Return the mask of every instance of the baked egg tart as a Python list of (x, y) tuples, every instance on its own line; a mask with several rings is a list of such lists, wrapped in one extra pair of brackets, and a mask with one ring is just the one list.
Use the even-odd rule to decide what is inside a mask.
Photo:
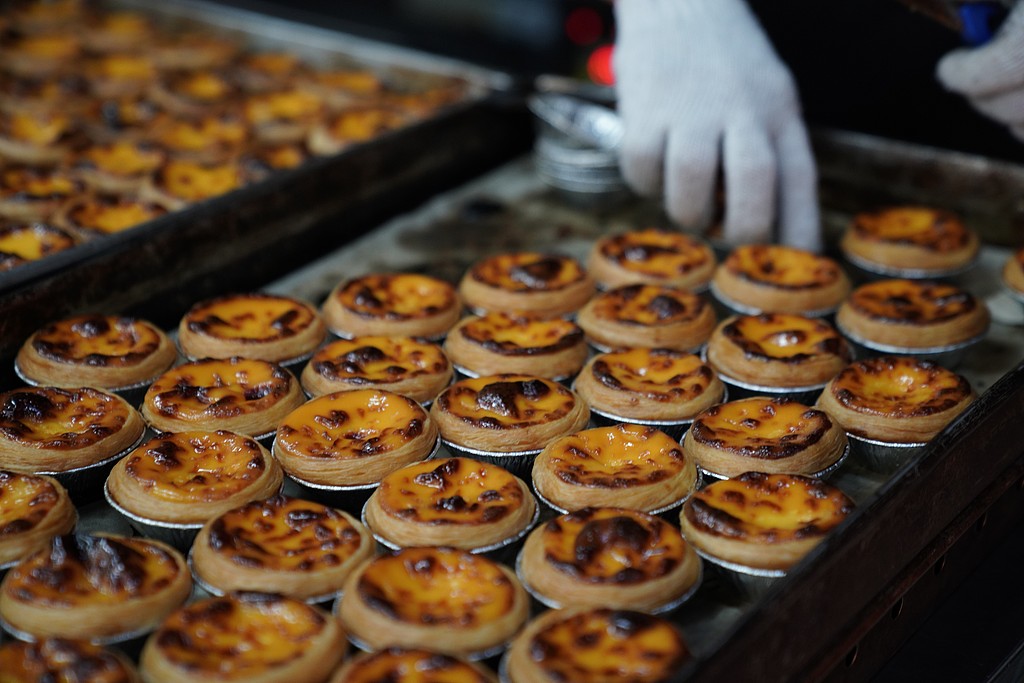
[(175, 361), (177, 354), (173, 344), (162, 330), (146, 320), (116, 315), (87, 314), (72, 317), (51, 323), (34, 332), (20, 348), (15, 361), (15, 368), (20, 377), (31, 384), (68, 387), (85, 386), (109, 389), (120, 389), (144, 384), (168, 369)]
[(1005, 262), (1002, 272), (1003, 281), (1012, 294), (1019, 300), (1024, 300), (1024, 248), (1019, 248)]
[(360, 389), (332, 393), (310, 400), (284, 417), (278, 426), (273, 453), (286, 472), (301, 483), (330, 487), (372, 486), (396, 469), (430, 456), (437, 444), (437, 428), (433, 419), (417, 402), (405, 396), (375, 389)]
[(493, 311), (516, 312), (528, 312), (551, 318), (564, 316), (576, 312), (595, 292), (594, 280), (577, 260), (566, 256), (529, 252), (495, 254), (472, 265), (460, 281), (459, 290), (468, 308), (479, 314)]
[(174, 158), (210, 164), (220, 163), (237, 154), (249, 142), (249, 131), (244, 120), (231, 113), (207, 114), (195, 119), (185, 119), (173, 116), (161, 117), (153, 124), (149, 139), (170, 153)]
[(896, 206), (856, 214), (839, 244), (846, 259), (863, 270), (893, 277), (932, 277), (951, 274), (963, 269), (974, 261), (979, 251), (978, 235), (965, 226), (961, 218), (951, 211), (921, 206)]
[(679, 232), (650, 228), (605, 237), (595, 244), (588, 255), (587, 268), (601, 287), (609, 289), (631, 284), (648, 283), (699, 291), (705, 288), (712, 277), (716, 263), (714, 253), (708, 244), (701, 239)]
[(184, 355), (190, 359), (207, 358), (230, 358), (234, 356), (284, 363), (307, 357), (326, 337), (326, 328), (316, 309), (306, 302), (290, 297), (254, 292), (221, 296), (195, 304), (182, 318), (178, 327), (178, 342)]
[(527, 538), (517, 562), (517, 571), (525, 587), (544, 604), (555, 609), (566, 607), (606, 607), (614, 609), (630, 608), (651, 612), (664, 612), (676, 607), (694, 592), (701, 578), (701, 561), (674, 526), (658, 517), (641, 511), (607, 507), (603, 508), (585, 508), (561, 515), (534, 530)]
[(50, 637), (90, 640), (101, 644), (122, 641), (150, 630), (187, 599), (192, 589), (192, 581), (184, 559), (177, 551), (155, 540), (101, 535), (67, 535), (54, 537), (46, 548), (28, 557), (9, 571), (0, 584), (0, 615), (9, 631), (27, 640)]
[(210, 683), (226, 681), (244, 681), (248, 683), (325, 683), (345, 654), (344, 635), (336, 620), (314, 606), (286, 597), (260, 593), (240, 593), (200, 600), (180, 608), (169, 615), (147, 641), (140, 659), (140, 670), (145, 680), (163, 683)]
[(323, 99), (314, 93), (292, 86), (288, 86), (282, 89), (250, 94), (242, 105), (243, 114), (256, 138), (262, 142), (274, 144), (305, 141), (310, 131), (325, 116), (325, 105)]
[(554, 508), (563, 512), (589, 507), (619, 507), (658, 513), (679, 503), (692, 493), (699, 481), (695, 462), (686, 456), (679, 443), (660, 430), (635, 424), (618, 424), (614, 426), (588, 429), (562, 437), (547, 445), (533, 463), (533, 482), (538, 495)]
[(46, 224), (59, 208), (66, 202), (81, 193), (83, 185), (68, 172), (60, 168), (50, 169), (31, 168), (22, 166), (9, 166), (0, 168), (0, 216), (14, 221), (27, 222), (41, 221)]
[(196, 537), (189, 559), (197, 582), (213, 594), (243, 591), (274, 593), (312, 602), (329, 599), (339, 592), (353, 569), (374, 554), (374, 542), (366, 528), (345, 512), (310, 501), (279, 495), (263, 500), (254, 501), (228, 511), (207, 522)]
[(122, 232), (153, 220), (167, 214), (167, 209), (163, 205), (129, 197), (105, 195), (86, 195), (66, 203), (55, 212), (51, 219), (54, 224), (64, 228), (77, 235), (82, 241)]
[(783, 397), (751, 397), (714, 406), (697, 416), (683, 440), (683, 449), (704, 471), (718, 477), (731, 477), (750, 471), (815, 475), (830, 471), (846, 454), (848, 443), (843, 427), (827, 413)]
[(462, 373), (471, 376), (511, 373), (527, 374), (554, 379), (563, 379), (576, 374), (586, 360), (588, 353), (582, 329), (572, 321), (560, 318), (546, 319), (532, 315), (501, 312), (493, 312), (480, 316), (469, 316), (458, 323), (447, 336), (444, 346), (447, 355)]
[(147, 178), (157, 171), (165, 161), (167, 156), (166, 152), (153, 144), (141, 140), (123, 139), (107, 143), (91, 145), (78, 152), (72, 166), (76, 175), (89, 187), (102, 193), (119, 194), (134, 194), (139, 192)]
[(3, 683), (39, 683), (43, 681), (86, 683), (140, 683), (140, 679), (133, 665), (125, 655), (113, 649), (104, 648), (87, 642), (53, 638), (47, 638), (32, 642), (10, 642), (0, 646), (0, 670)]
[(585, 304), (578, 313), (578, 321), (592, 345), (603, 351), (633, 348), (665, 348), (683, 351), (693, 351), (706, 342), (716, 324), (716, 317), (713, 308), (702, 296), (686, 290), (650, 284), (633, 284), (616, 288), (597, 295)]
[(485, 552), (512, 542), (525, 534), (536, 519), (538, 507), (526, 484), (516, 476), (498, 466), (470, 459), (457, 457), (412, 464), (387, 475), (367, 502), (363, 512), (366, 523), (380, 542), (394, 548), (422, 545), (455, 547), (476, 552)]
[(508, 683), (541, 683), (549, 681), (589, 681), (605, 683), (666, 683), (679, 677), (693, 658), (687, 645), (676, 626), (662, 618), (641, 612), (600, 607), (595, 609), (573, 609), (548, 611), (531, 621), (512, 643), (502, 664)]
[(743, 573), (781, 574), (794, 565), (818, 544), (855, 509), (853, 501), (837, 488), (823, 481), (795, 474), (774, 474), (747, 472), (730, 479), (715, 482), (695, 493), (684, 505), (680, 515), (681, 530), (686, 540), (706, 559)]
[(833, 312), (849, 293), (850, 281), (840, 266), (833, 259), (793, 247), (778, 245), (756, 244), (736, 247), (716, 270), (712, 283), (712, 291), (721, 302), (737, 312), (750, 315), (765, 312), (790, 313), (817, 316)]
[(25, 474), (0, 470), (0, 569), (7, 567), (39, 550), (48, 547), (52, 537), (71, 533), (77, 521), (77, 513), (66, 490), (59, 482), (48, 476)]
[(454, 288), (448, 283), (433, 277), (411, 273), (365, 275), (339, 283), (324, 302), (322, 312), (329, 329), (340, 337), (349, 338), (356, 336), (405, 336), (435, 340), (442, 338), (459, 319), (462, 303)]
[(349, 577), (342, 599), (334, 605), (340, 619), (353, 642), (362, 649), (376, 650), (392, 646), (424, 648), (477, 660), (495, 654), (519, 629), (529, 616), (529, 600), (520, 583), (509, 569), (482, 556), (451, 548), (416, 547), (381, 556), (366, 562)]
[(55, 226), (39, 223), (5, 225), (0, 227), (0, 273), (73, 247), (77, 243), (75, 237), (66, 231)]
[(573, 387), (595, 415), (616, 422), (631, 422), (661, 427), (674, 433), (677, 426), (685, 426), (702, 410), (725, 399), (725, 387), (712, 367), (693, 354), (673, 350), (639, 348), (600, 354), (593, 357), (576, 378)]
[(165, 74), (148, 90), (152, 101), (165, 110), (179, 116), (200, 118), (231, 103), (238, 94), (238, 89), (226, 73), (221, 73), (215, 70), (203, 69)]
[(151, 427), (159, 431), (172, 432), (198, 430), (225, 430), (248, 436), (260, 437), (273, 433), (281, 419), (302, 403), (303, 397), (298, 381), (289, 371), (270, 361), (234, 357), (227, 359), (204, 359), (183, 364), (170, 369), (155, 380), (146, 392), (142, 407), (142, 414)]
[(331, 679), (331, 683), (378, 683), (385, 680), (394, 683), (497, 683), (497, 679), (489, 670), (459, 658), (426, 650), (391, 647), (371, 653), (362, 653), (347, 661)]
[(70, 153), (75, 134), (72, 118), (59, 111), (33, 111), (25, 110), (5, 111), (0, 108), (0, 159), (10, 164), (18, 164), (51, 166), (59, 163)]
[(158, 39), (146, 45), (146, 54), (158, 68), (164, 71), (218, 69), (227, 66), (237, 55), (240, 46), (236, 41), (223, 36), (199, 30), (189, 31), (161, 32)]
[(338, 153), (350, 146), (376, 138), (387, 132), (402, 127), (410, 121), (407, 113), (395, 108), (384, 106), (359, 106), (348, 108), (327, 118), (324, 122), (313, 127), (310, 132), (307, 141), (307, 146), (314, 154), (329, 155)]
[(231, 161), (217, 163), (196, 161), (185, 159), (168, 159), (152, 177), (147, 179), (140, 191), (140, 199), (160, 204), (172, 211), (181, 209), (190, 204), (225, 194), (244, 185), (246, 179), (242, 168), (238, 163)]

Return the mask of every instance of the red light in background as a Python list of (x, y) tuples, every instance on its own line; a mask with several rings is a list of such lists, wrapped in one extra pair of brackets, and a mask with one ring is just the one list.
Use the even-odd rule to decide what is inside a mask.
[(592, 81), (601, 85), (612, 85), (615, 81), (614, 73), (612, 64), (613, 50), (613, 45), (607, 44), (595, 49), (589, 56), (587, 60), (587, 72)]
[(601, 16), (593, 8), (581, 7), (571, 11), (565, 21), (565, 32), (570, 41), (581, 46), (593, 44), (601, 38), (604, 30), (604, 22)]

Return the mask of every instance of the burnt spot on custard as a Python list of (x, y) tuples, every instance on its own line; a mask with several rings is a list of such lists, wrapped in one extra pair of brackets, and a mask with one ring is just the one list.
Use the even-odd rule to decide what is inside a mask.
[(536, 345), (523, 345), (507, 340), (501, 341), (494, 339), (490, 330), (469, 323), (460, 327), (457, 333), (465, 339), (493, 353), (504, 356), (535, 356), (556, 353), (573, 347), (583, 342), (584, 336), (582, 329), (574, 324), (565, 327), (563, 331), (557, 329), (548, 321), (534, 321), (528, 318), (518, 318), (512, 317), (508, 319), (508, 327), (516, 327), (526, 329), (535, 322), (537, 327), (545, 326), (550, 331), (538, 337)]
[(709, 255), (699, 243), (691, 241), (679, 234), (660, 231), (643, 231), (648, 234), (626, 233), (608, 238), (602, 241), (600, 248), (601, 255), (623, 267), (640, 266), (658, 257), (676, 257), (672, 262), (674, 271), (679, 274), (686, 274), (709, 261)]
[[(12, 391), (0, 396), (0, 434), (13, 441), (49, 449), (66, 449), (71, 450), (90, 446), (114, 434), (123, 427), (129, 415), (115, 398), (102, 392), (88, 388), (68, 389), (52, 387), (39, 387)], [(35, 426), (56, 420), (62, 421), (67, 431), (40, 438)]]
[[(115, 318), (113, 326), (105, 315), (92, 315), (79, 318), (69, 325), (65, 323), (52, 323), (44, 327), (32, 337), (31, 344), (33, 350), (41, 357), (60, 363), (78, 363), (95, 367), (112, 367), (136, 364), (147, 358), (159, 348), (159, 338), (141, 345), (137, 326), (143, 324), (131, 318)], [(117, 344), (134, 350), (119, 355), (110, 355), (93, 352), (85, 354), (81, 353), (84, 348), (88, 348), (90, 340), (113, 336)]]
[(488, 286), (522, 292), (539, 291), (557, 291), (583, 279), (583, 273), (572, 259), (563, 256), (538, 254), (534, 255), (522, 254), (498, 255), (478, 263), (470, 269), (469, 276), (474, 280)]
[(399, 295), (394, 289), (396, 284), (402, 274), (376, 274), (357, 278), (346, 283), (339, 289), (336, 295), (339, 302), (349, 311), (363, 318), (396, 321), (430, 317), (449, 309), (455, 302), (454, 290), (444, 281), (430, 279), (436, 290), (430, 293), (434, 298), (440, 293), (442, 301), (438, 303), (428, 303), (417, 309), (405, 312), (398, 312), (394, 307)]
[[(628, 325), (663, 325), (694, 320), (703, 315), (708, 304), (705, 299), (686, 290), (680, 290), (648, 284), (639, 283), (617, 287), (602, 294), (595, 301), (594, 312), (598, 317), (613, 320), (618, 323)], [(655, 294), (645, 301), (641, 296)], [(648, 322), (643, 318), (650, 318), (654, 322)], [(642, 301), (642, 305), (635, 302)]]
[[(645, 371), (649, 369), (659, 369), (671, 367), (674, 361), (688, 356), (688, 354), (667, 349), (652, 349), (647, 352), (650, 360), (650, 366), (636, 366), (620, 361), (609, 361), (615, 354), (596, 357), (590, 366), (590, 373), (596, 381), (612, 390), (637, 393), (650, 400), (666, 402), (699, 396), (708, 388), (714, 378), (714, 374), (710, 367), (704, 364), (699, 365), (690, 372), (678, 373), (664, 381), (652, 382), (645, 378)], [(627, 387), (622, 381), (627, 378), (644, 385), (647, 390), (639, 391)]]
[[(940, 253), (946, 253), (961, 249), (968, 245), (971, 240), (970, 235), (959, 216), (952, 212), (943, 210), (921, 208), (917, 210), (889, 209), (873, 213), (863, 213), (855, 215), (852, 225), (853, 230), (863, 239), (896, 244), (909, 245)], [(899, 237), (882, 235), (885, 226), (894, 224), (906, 224), (923, 215), (927, 215), (930, 219), (926, 228), (918, 233), (906, 233)]]
[[(175, 382), (167, 388), (168, 381), (161, 381), (151, 386), (147, 399), (152, 401), (151, 405), (159, 413), (170, 417), (191, 412), (189, 404), (199, 409), (205, 415), (218, 418), (230, 418), (258, 409), (264, 405), (275, 403), (289, 394), (293, 377), (288, 371), (273, 363), (268, 364), (271, 370), (269, 380), (253, 384), (248, 383), (244, 371), (236, 373), (233, 369), (245, 360), (236, 356), (229, 359), (211, 361), (217, 363), (223, 363), (230, 372), (217, 373), (211, 385), (197, 385), (195, 376), (189, 372), (187, 364), (173, 370), (164, 377)], [(210, 390), (235, 385), (241, 393), (234, 392), (225, 396), (215, 397)], [(207, 361), (197, 361), (201, 364)]]
[(781, 276), (780, 265), (774, 257), (777, 247), (769, 245), (749, 245), (742, 248), (751, 256), (755, 268), (746, 268), (737, 254), (731, 254), (725, 261), (725, 268), (734, 276), (756, 285), (791, 291), (798, 291), (817, 288), (829, 283), (836, 282), (841, 276), (842, 272), (838, 264), (830, 259), (807, 253), (807, 268), (799, 268), (803, 281), (790, 283), (778, 281)]
[[(426, 492), (404, 485), (394, 485), (388, 481), (381, 483), (381, 508), (389, 514), (407, 521), (413, 521), (435, 525), (493, 523), (505, 518), (524, 504), (524, 495), (518, 482), (514, 479), (507, 480), (500, 489), (486, 488), (470, 500), (454, 492), (467, 476), (486, 474), (486, 469), (481, 470), (479, 463), (451, 457), (432, 470), (417, 474), (412, 480), (413, 484), (431, 491)], [(455, 517), (426, 517), (420, 513), (424, 506), (436, 512), (454, 513)], [(392, 504), (393, 498), (409, 501), (397, 507)]]
[[(971, 395), (970, 383), (963, 376), (956, 374), (929, 360), (891, 357), (880, 357), (858, 361), (843, 369), (830, 384), (830, 392), (836, 401), (848, 409), (863, 413), (897, 417), (913, 417), (934, 415), (949, 410), (958, 405)], [(909, 372), (924, 373), (924, 380), (914, 377), (915, 386), (936, 384), (926, 400), (911, 400), (902, 396), (903, 378)], [(864, 393), (864, 378), (879, 377), (888, 380), (895, 391), (885, 394), (868, 395)], [(952, 385), (941, 381), (942, 376), (955, 381)]]
[(978, 300), (968, 292), (948, 284), (903, 280), (887, 280), (863, 285), (855, 290), (849, 299), (849, 304), (860, 314), (873, 319), (893, 323), (912, 325), (925, 325), (945, 322), (974, 311), (978, 306)]

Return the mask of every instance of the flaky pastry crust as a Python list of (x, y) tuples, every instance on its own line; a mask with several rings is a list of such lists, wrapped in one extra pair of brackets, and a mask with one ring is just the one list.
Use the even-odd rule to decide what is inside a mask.
[(950, 211), (920, 206), (900, 206), (856, 214), (839, 244), (842, 251), (856, 263), (894, 272), (903, 270), (926, 271), (946, 271), (963, 267), (972, 261), (978, 253), (979, 241), (977, 234), (966, 227), (960, 217)]
[(462, 303), (454, 287), (445, 281), (425, 275), (410, 273), (380, 274), (369, 274), (339, 283), (324, 302), (322, 308), (323, 316), (330, 330), (341, 337), (367, 336), (403, 336), (439, 340), (459, 320)]
[(690, 291), (652, 284), (634, 284), (619, 287), (597, 295), (585, 304), (579, 312), (578, 321), (590, 342), (604, 349), (651, 348), (666, 348), (683, 351), (693, 351), (707, 340), (715, 326), (716, 319), (712, 306), (701, 296)]
[(48, 546), (51, 538), (71, 532), (77, 521), (77, 513), (64, 487), (52, 477), (17, 473), (0, 470), (0, 566), (17, 561)]
[(566, 256), (528, 252), (513, 252), (489, 257), (475, 263), (465, 274), (459, 284), (459, 291), (468, 308), (478, 313), (494, 311), (517, 312), (529, 312), (545, 317), (559, 317), (575, 312), (593, 295), (595, 288), (594, 280), (576, 260)]
[(559, 318), (545, 319), (530, 315), (493, 312), (480, 316), (471, 316), (463, 319), (449, 332), (444, 345), (445, 352), (455, 365), (473, 375), (488, 375), (506, 373), (518, 373), (556, 379), (572, 376), (581, 368), (589, 354), (581, 328), (573, 322)]

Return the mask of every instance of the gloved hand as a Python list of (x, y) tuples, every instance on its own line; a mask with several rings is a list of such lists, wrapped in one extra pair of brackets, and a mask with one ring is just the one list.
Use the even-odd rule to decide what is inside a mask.
[(817, 250), (821, 246), (815, 167), (792, 76), (776, 54), (744, 0), (616, 0), (617, 35), (615, 62), (618, 102), (625, 130), (620, 160), (624, 178), (638, 193), (653, 197), (663, 192), (669, 215), (685, 227), (702, 227), (710, 217), (719, 165), (724, 169), (726, 210), (723, 236), (732, 243), (770, 241), (777, 211), (780, 242)]
[(958, 49), (944, 56), (938, 64), (937, 73), (939, 79), (946, 88), (965, 96), (976, 109), (993, 119), (1010, 127), (1011, 132), (1018, 138), (1024, 140), (1024, 2), (1018, 2), (1011, 12), (994, 38), (983, 46), (971, 49)]

